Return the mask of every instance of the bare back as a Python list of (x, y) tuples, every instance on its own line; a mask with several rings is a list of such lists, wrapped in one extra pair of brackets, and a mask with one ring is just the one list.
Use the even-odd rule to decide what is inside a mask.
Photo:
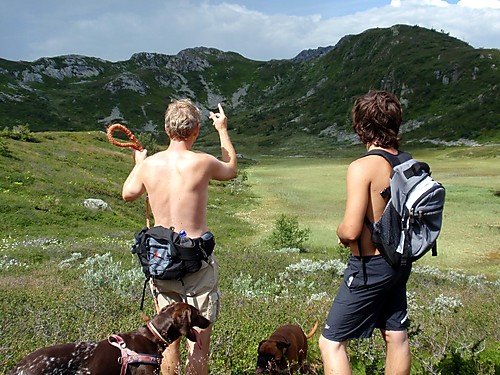
[[(387, 202), (380, 194), (383, 190), (389, 186), (390, 176), (392, 170), (389, 164), (382, 157), (374, 155), (365, 157), (365, 161), (367, 170), (371, 171), (370, 176), (371, 181), (369, 191), (369, 199), (366, 214), (366, 218), (373, 223), (377, 221), (382, 215)], [(380, 253), (375, 247), (371, 238), (371, 233), (367, 226), (364, 224), (359, 241), (361, 246), (363, 255), (376, 255)]]
[(371, 239), (371, 232), (365, 224), (365, 217), (372, 222), (376, 221), (381, 217), (387, 202), (380, 194), (389, 185), (391, 170), (391, 166), (382, 157), (375, 155), (360, 158), (351, 163), (348, 169), (347, 178), (347, 198), (345, 214), (342, 222), (337, 231), (339, 238), (344, 239), (343, 243), (347, 242), (353, 255), (357, 256), (361, 255), (359, 245), (361, 246), (363, 256), (369, 256), (379, 254)]
[[(210, 112), (209, 118), (213, 120), (213, 124), (219, 135), (222, 155), (220, 160), (209, 154), (192, 152), (192, 147), (199, 134), (199, 121), (186, 138), (169, 137), (170, 143), (167, 150), (160, 152), (148, 157), (147, 150), (134, 151), (135, 165), (124, 183), (122, 190), (122, 196), (124, 200), (130, 202), (135, 200), (147, 192), (154, 219), (154, 226), (172, 227), (179, 233), (182, 229), (192, 238), (198, 237), (208, 231), (206, 216), (208, 196), (208, 184), (211, 179), (222, 181), (226, 181), (237, 176), (237, 160), (235, 151), (227, 131), (227, 118), (219, 103), (219, 113)], [(171, 114), (175, 119), (172, 123), (177, 124), (177, 118), (175, 113)], [(195, 108), (191, 103), (192, 108), (196, 115)], [(175, 101), (171, 106), (179, 103)]]
[(218, 161), (213, 156), (188, 150), (174, 150), (168, 149), (147, 158), (141, 166), (140, 176), (147, 191), (156, 226), (174, 227), (176, 231), (185, 230), (190, 237), (197, 237), (208, 231), (206, 220), (206, 211), (208, 196), (208, 184), (211, 177), (212, 164)]

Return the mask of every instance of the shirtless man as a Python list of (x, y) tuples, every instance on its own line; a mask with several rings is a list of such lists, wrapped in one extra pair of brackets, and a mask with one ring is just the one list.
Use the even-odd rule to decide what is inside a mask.
[[(237, 176), (237, 158), (227, 130), (227, 118), (224, 113), (222, 106), (218, 105), (219, 113), (210, 112), (209, 116), (219, 135), (222, 154), (221, 161), (209, 154), (192, 152), (192, 147), (199, 134), (200, 126), (200, 112), (188, 99), (173, 101), (168, 107), (165, 116), (165, 130), (170, 140), (168, 149), (147, 157), (147, 151), (134, 152), (135, 166), (124, 183), (122, 194), (124, 200), (130, 202), (147, 192), (154, 219), (155, 226), (174, 227), (177, 232), (184, 230), (189, 237), (197, 238), (208, 232), (206, 217), (208, 196), (208, 184), (211, 179), (225, 181)], [(153, 280), (152, 287), (158, 295), (159, 309), (173, 302), (184, 301), (198, 308), (204, 317), (210, 320), (212, 325), (206, 329), (200, 330), (202, 348), (188, 341), (188, 354), (185, 369), (185, 374), (208, 374), (208, 355), (212, 326), (218, 317), (220, 306), (218, 280), (219, 266), (213, 253), (199, 271), (183, 276), (182, 281), (174, 280)], [(165, 350), (161, 368), (163, 374), (177, 374), (181, 372), (179, 339)]]
[[(358, 158), (350, 164), (347, 173), (347, 199), (344, 217), (337, 229), (337, 235), (340, 243), (352, 251), (343, 280), (328, 316), (325, 327), (319, 341), (319, 345), (324, 365), (324, 375), (341, 374), (352, 374), (347, 353), (347, 342), (352, 339), (371, 337), (374, 329), (379, 328), (386, 345), (386, 374), (409, 374), (411, 357), (407, 332), (407, 312), (406, 285), (411, 269), (411, 265), (394, 269), (386, 262), (372, 242), (371, 233), (365, 223), (366, 217), (372, 224), (381, 217), (387, 201), (380, 194), (389, 184), (391, 167), (385, 159), (377, 155), (372, 155)], [(375, 149), (381, 149), (393, 154), (398, 154), (399, 140), (398, 133), (402, 118), (400, 102), (393, 94), (382, 91), (371, 91), (357, 100), (352, 111), (353, 127), (368, 151)]]

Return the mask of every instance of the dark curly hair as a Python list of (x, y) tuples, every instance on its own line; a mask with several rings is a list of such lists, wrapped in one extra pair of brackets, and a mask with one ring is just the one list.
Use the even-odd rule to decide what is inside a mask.
[(371, 90), (366, 94), (358, 98), (355, 102), (352, 111), (353, 129), (364, 144), (372, 144), (379, 147), (388, 148), (392, 147), (398, 149), (401, 138), (397, 135), (402, 121), (402, 110), (401, 105), (397, 97), (393, 94), (389, 92)]

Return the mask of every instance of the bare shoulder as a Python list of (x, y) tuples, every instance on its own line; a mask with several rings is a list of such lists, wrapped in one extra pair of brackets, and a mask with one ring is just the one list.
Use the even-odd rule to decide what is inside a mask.
[(169, 159), (168, 155), (165, 151), (161, 151), (147, 157), (141, 165), (142, 166), (146, 168), (154, 166), (158, 166), (158, 165), (167, 163)]
[(376, 174), (380, 173), (382, 171), (390, 171), (391, 169), (390, 164), (382, 157), (378, 155), (368, 155), (363, 157), (359, 158), (351, 163), (353, 165), (353, 169), (359, 171), (363, 173)]
[(193, 155), (196, 157), (209, 159), (213, 159), (217, 160), (218, 159), (214, 156), (208, 153), (201, 151), (192, 151)]
[(355, 160), (351, 162), (348, 169), (348, 173), (352, 175), (365, 175), (371, 171), (376, 165), (376, 160), (373, 160), (371, 156), (366, 156), (368, 157), (362, 157)]
[(218, 162), (218, 159), (214, 156), (208, 153), (202, 152), (192, 152), (191, 155), (192, 159), (196, 161), (196, 163), (201, 163), (208, 167), (213, 164)]
[(376, 155), (370, 155), (368, 156), (362, 157), (355, 160), (348, 166), (347, 176), (348, 182), (353, 186), (357, 185), (362, 186), (370, 185), (374, 182), (377, 186), (380, 184), (385, 184), (387, 179), (390, 175), (391, 169), (390, 165), (386, 162), (384, 158)]

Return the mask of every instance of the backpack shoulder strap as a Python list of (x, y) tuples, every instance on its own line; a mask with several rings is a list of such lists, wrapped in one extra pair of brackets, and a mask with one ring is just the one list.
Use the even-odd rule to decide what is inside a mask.
[(390, 167), (395, 167), (395, 166), (403, 163), (406, 161), (411, 159), (412, 157), (409, 153), (402, 151), (398, 150), (398, 154), (394, 155), (384, 150), (380, 149), (374, 149), (364, 154), (363, 157), (371, 155), (378, 155), (383, 157), (392, 166)]
[[(384, 150), (380, 149), (373, 149), (362, 156), (377, 155), (382, 156), (391, 166), (393, 168), (398, 165), (399, 165), (413, 158), (410, 153), (402, 151), (398, 151), (398, 155), (394, 155)], [(405, 177), (408, 179), (413, 176), (417, 175), (424, 171), (430, 175), (431, 174), (429, 165), (427, 163), (419, 161), (415, 161), (409, 168), (403, 171)]]
[[(393, 168), (398, 165), (403, 163), (406, 161), (411, 159), (413, 157), (409, 153), (402, 151), (398, 151), (397, 155), (392, 154), (382, 149), (374, 149), (369, 151), (362, 156), (363, 157), (371, 155), (377, 155), (383, 157), (391, 166)], [(370, 222), (370, 221), (365, 215), (364, 222), (365, 224), (372, 233), (373, 233), (374, 224)], [(390, 188), (389, 186), (381, 192), (382, 197), (385, 198), (390, 197)]]
[(431, 173), (430, 168), (428, 164), (424, 162), (417, 161), (407, 169), (403, 172), (405, 177), (408, 179), (413, 176), (418, 175), (423, 171), (429, 174), (430, 175)]

